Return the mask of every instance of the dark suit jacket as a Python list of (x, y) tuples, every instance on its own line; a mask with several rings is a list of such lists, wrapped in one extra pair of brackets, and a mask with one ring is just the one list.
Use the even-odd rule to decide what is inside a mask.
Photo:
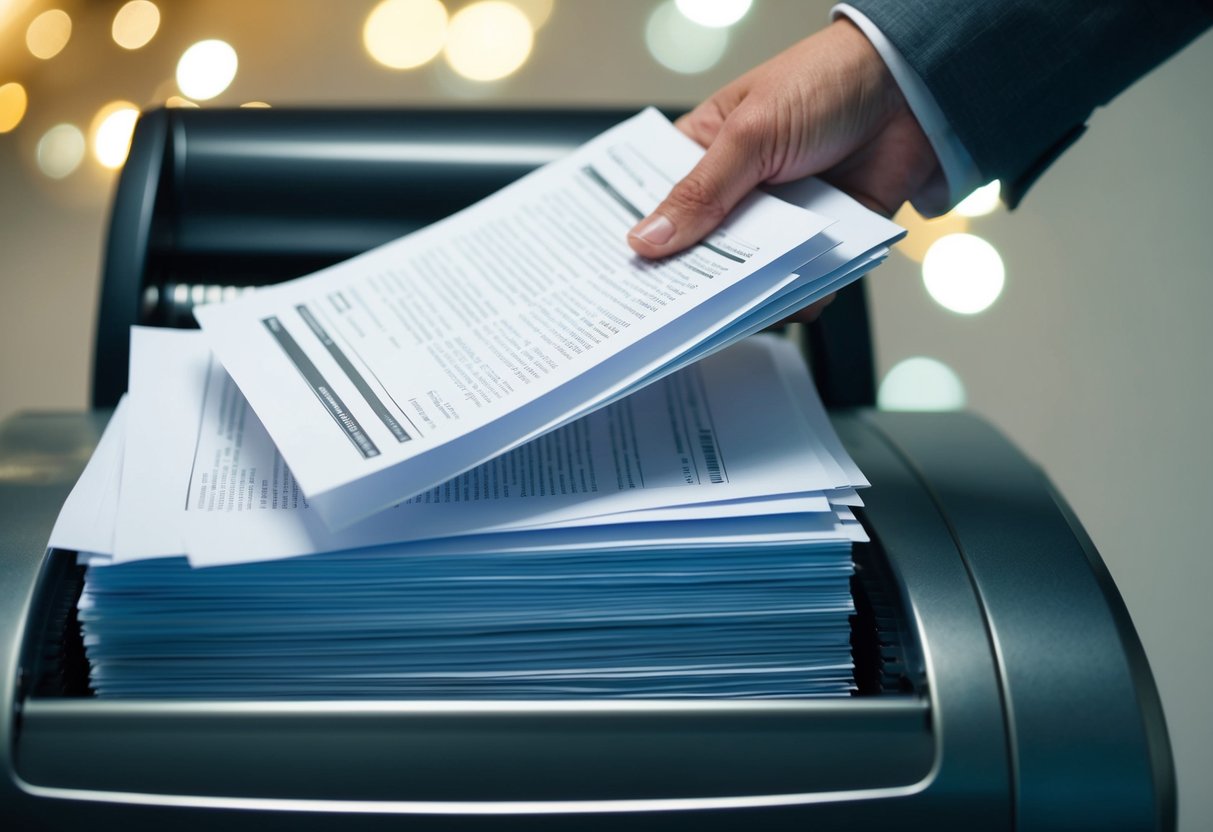
[(1213, 0), (850, 0), (852, 6), (868, 16), (897, 48), (929, 88), (986, 181), (1001, 179), (1003, 199), (1013, 207), (1035, 179), (1081, 134), (1093, 109), (1109, 100), (1213, 24)]

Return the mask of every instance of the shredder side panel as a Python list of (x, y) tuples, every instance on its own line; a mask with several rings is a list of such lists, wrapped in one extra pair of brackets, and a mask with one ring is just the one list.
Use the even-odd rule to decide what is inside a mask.
[(860, 511), (866, 526), (886, 552), (923, 654), (926, 691), (932, 703), (933, 728), (938, 742), (937, 771), (923, 802), (957, 812), (956, 817), (968, 819), (964, 826), (986, 830), (1014, 828), (1014, 807), (1011, 800), (1013, 776), (997, 669), (981, 609), (969, 576), (957, 553), (950, 528), (914, 468), (894, 449), (883, 432), (862, 417), (863, 411), (833, 412), (832, 421), (849, 453), (874, 485), (861, 493), (866, 507)]
[(14, 752), (19, 719), (20, 693), (26, 679), (25, 657), (22, 653), (28, 623), (39, 592), (38, 580), (49, 534), (61, 506), (76, 481), (109, 418), (109, 412), (98, 411), (90, 414), (29, 413), (13, 417), (0, 424), (0, 464), (6, 473), (0, 479), (0, 809), (14, 804), (20, 798), (15, 778)]
[(981, 598), (994, 643), (1006, 700), (1017, 776), (1016, 811), (1020, 828), (1036, 830), (1171, 830), (1175, 824), (1174, 772), (1156, 688), (1122, 602), (1109, 580), (1101, 581), (1102, 565), (1092, 547), (1087, 549), (1059, 507), (1043, 474), (988, 424), (969, 414), (899, 414), (871, 412), (867, 415), (917, 467), (950, 523)]

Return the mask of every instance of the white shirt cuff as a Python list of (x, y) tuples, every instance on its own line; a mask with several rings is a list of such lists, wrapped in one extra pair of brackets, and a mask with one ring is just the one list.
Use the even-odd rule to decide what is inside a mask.
[(927, 217), (942, 214), (984, 183), (974, 161), (956, 134), (926, 85), (893, 44), (867, 16), (845, 3), (840, 3), (831, 8), (831, 20), (845, 16), (860, 29), (880, 55), (903, 94), (912, 113), (921, 126), (938, 159), (947, 184), (946, 195), (937, 187), (913, 199), (914, 207)]

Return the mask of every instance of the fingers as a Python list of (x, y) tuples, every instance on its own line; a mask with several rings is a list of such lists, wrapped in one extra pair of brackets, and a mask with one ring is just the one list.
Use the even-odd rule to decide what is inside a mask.
[[(854, 25), (841, 20), (773, 58), (722, 89), (680, 121), (678, 128), (707, 149), (703, 159), (652, 213), (629, 231), (629, 246), (639, 254), (653, 259), (668, 256), (696, 243), (709, 234), (753, 187), (765, 181), (779, 182), (824, 172), (848, 178), (856, 191), (871, 198), (869, 202), (888, 212), (897, 207), (906, 176), (904, 162), (915, 163), (916, 138), (890, 128), (899, 123), (898, 113), (910, 112), (878, 52)], [(899, 183), (897, 187), (873, 187), (883, 179)], [(884, 162), (879, 177), (868, 161)]]
[(722, 128), (731, 109), (724, 108), (717, 93), (677, 119), (673, 123), (679, 130), (705, 148), (710, 146)]
[(675, 120), (674, 124), (680, 131), (705, 148), (710, 146), (724, 123), (723, 117), (719, 116), (713, 107), (709, 107), (710, 102), (705, 102), (692, 111)]
[(710, 146), (723, 127), (727, 119), (745, 97), (750, 87), (750, 80), (747, 74), (727, 85), (674, 122), (679, 130), (705, 148)]
[(650, 258), (661, 258), (678, 252), (699, 241), (713, 231), (742, 198), (765, 178), (757, 141), (749, 138), (761, 133), (733, 128), (726, 124), (711, 143), (706, 154), (690, 173), (676, 185), (656, 210), (629, 231), (628, 243), (637, 253)]

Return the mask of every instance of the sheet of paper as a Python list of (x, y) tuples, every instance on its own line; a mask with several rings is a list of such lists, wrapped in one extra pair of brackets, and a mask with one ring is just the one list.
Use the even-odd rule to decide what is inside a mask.
[[(133, 328), (128, 390), (129, 412), (126, 441), (123, 451), (122, 476), (123, 486), (119, 503), (113, 552), (115, 563), (184, 553), (181, 518), (184, 509), (199, 431), (198, 408), (183, 406), (187, 402), (196, 402), (203, 389), (199, 384), (200, 378), (195, 372), (182, 372), (181, 354), (197, 354), (198, 333), (185, 330)], [(209, 355), (202, 349), (202, 361), (209, 361)]]
[(188, 552), (198, 563), (258, 560), (456, 534), (598, 522), (602, 524), (831, 510), (821, 491), (836, 487), (837, 465), (821, 453), (822, 441), (804, 428), (803, 402), (789, 395), (781, 373), (808, 374), (789, 343), (777, 338), (755, 339), (643, 390), (628, 399), (476, 469), (450, 483), (340, 532), (332, 532), (315, 516), (263, 428), (197, 334), (154, 329), (133, 331), (131, 392), (137, 423), (153, 425), (126, 449), (128, 469), (156, 474), (130, 478), (121, 513), (135, 530), (121, 538), (117, 561)]
[(868, 487), (870, 484), (862, 472), (846, 451), (830, 423), (815, 386), (806, 374), (796, 372), (800, 359), (787, 351), (776, 351), (773, 356), (782, 369), (780, 375), (794, 401), (798, 402), (803, 423), (807, 425), (811, 434), (819, 439), (823, 453), (820, 459), (828, 466), (835, 466), (840, 473), (840, 488)]
[[(836, 514), (794, 514), (751, 517), (731, 517), (659, 523), (627, 523), (612, 525), (607, 535), (597, 526), (574, 526), (477, 534), (387, 545), (370, 549), (342, 550), (393, 553), (442, 553), (448, 555), (521, 552), (612, 552), (669, 550), (702, 551), (716, 550), (741, 551), (754, 547), (804, 547), (819, 543), (828, 546), (838, 545), (842, 541), (866, 541), (867, 537), (853, 515), (843, 517)], [(273, 560), (262, 556), (250, 557), (242, 551), (210, 552), (206, 558), (190, 557), (190, 564), (202, 567)], [(288, 538), (279, 545), (302, 549), (311, 543), (300, 529), (294, 529), (295, 539)]]
[(119, 402), (98, 443), (93, 454), (61, 510), (50, 535), (48, 547), (83, 553), (107, 553), (113, 550), (122, 471), (122, 458), (126, 433), (127, 401), (124, 396)]
[(708, 339), (678, 343), (669, 353), (669, 363), (661, 367), (662, 371), (683, 366), (730, 345), (775, 323), (807, 305), (823, 298), (880, 264), (888, 253), (888, 246), (905, 236), (905, 230), (863, 206), (836, 188), (816, 178), (811, 178), (776, 186), (770, 192), (780, 199), (836, 220), (815, 241), (821, 252), (796, 270), (798, 274), (754, 301), (753, 306), (728, 326), (718, 327), (716, 333)]
[(654, 111), (646, 111), (571, 154), (445, 221), (311, 277), (260, 291), (238, 301), (197, 311), (211, 345), (258, 413), (313, 505), (335, 527), (347, 525), (477, 465), (586, 410), (586, 403), (621, 387), (655, 357), (644, 344), (672, 324), (688, 338), (749, 298), (785, 284), (796, 268), (823, 248), (812, 240), (831, 221), (764, 194), (755, 194), (705, 243), (664, 262), (642, 261), (626, 248), (625, 233), (638, 217), (652, 208), (703, 152)]
[(837, 220), (813, 240), (807, 252), (811, 257), (793, 274), (771, 286), (765, 291), (738, 302), (738, 307), (712, 302), (716, 317), (711, 324), (697, 330), (671, 325), (650, 338), (649, 351), (662, 357), (650, 362), (645, 369), (597, 397), (592, 404), (601, 407), (626, 395), (633, 389), (697, 361), (781, 321), (787, 316), (841, 288), (879, 265), (888, 254), (888, 246), (905, 235), (905, 230), (861, 205), (837, 189), (817, 179), (807, 179), (774, 188), (774, 193), (781, 199)]
[(833, 506), (862, 507), (863, 505), (862, 499), (856, 490), (852, 488), (840, 489), (824, 493), (828, 501)]

